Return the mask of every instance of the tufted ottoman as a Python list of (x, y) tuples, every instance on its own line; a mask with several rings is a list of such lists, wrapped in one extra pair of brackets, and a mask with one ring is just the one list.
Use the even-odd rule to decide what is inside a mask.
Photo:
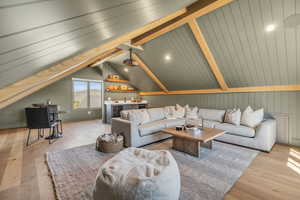
[(175, 200), (179, 199), (180, 191), (180, 176), (177, 164), (174, 158), (168, 151), (162, 150), (152, 151), (136, 148), (127, 148), (116, 155), (105, 163), (99, 170), (94, 188), (93, 195), (94, 200)]

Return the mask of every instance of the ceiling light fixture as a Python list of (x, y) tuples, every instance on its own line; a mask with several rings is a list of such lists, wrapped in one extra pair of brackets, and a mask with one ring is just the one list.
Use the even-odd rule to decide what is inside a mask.
[(271, 32), (275, 30), (276, 26), (273, 24), (269, 24), (271, 25), (267, 25), (265, 29), (266, 32)]
[(168, 54), (166, 54), (164, 58), (166, 61), (170, 61), (171, 60), (171, 56)]

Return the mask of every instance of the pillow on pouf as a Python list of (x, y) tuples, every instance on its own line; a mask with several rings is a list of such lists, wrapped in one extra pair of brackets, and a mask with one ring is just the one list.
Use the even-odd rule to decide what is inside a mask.
[(264, 115), (264, 111), (263, 108), (255, 111), (249, 106), (244, 110), (244, 111), (242, 115), (241, 122), (241, 124), (247, 126), (251, 128), (254, 128), (260, 124), (263, 120)]
[(241, 113), (240, 109), (234, 109), (232, 110), (227, 110), (225, 114), (224, 122), (227, 123), (228, 123), (238, 126), (240, 125), (241, 117)]
[(162, 200), (178, 200), (180, 193), (180, 176), (177, 164), (172, 155), (166, 150), (151, 151), (137, 148), (127, 148), (116, 155), (105, 163), (103, 165), (99, 170), (94, 188), (93, 195), (93, 200)]

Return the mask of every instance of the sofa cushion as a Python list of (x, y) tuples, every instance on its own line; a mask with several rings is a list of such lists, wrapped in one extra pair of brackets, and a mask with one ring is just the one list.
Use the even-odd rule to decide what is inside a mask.
[(215, 126), (221, 124), (220, 122), (209, 120), (203, 120), (203, 126), (207, 128), (215, 128)]
[(141, 109), (140, 113), (141, 115), (141, 124), (145, 124), (146, 123), (151, 122), (149, 113), (148, 112), (146, 109)]
[(181, 106), (178, 104), (177, 103), (175, 109), (174, 114), (175, 118), (184, 118), (185, 114), (185, 107)]
[(230, 109), (228, 110), (227, 110), (224, 118), (224, 122), (227, 123), (228, 123), (238, 126), (240, 125), (241, 117), (241, 113), (240, 109)]
[(139, 129), (140, 135), (141, 136), (145, 136), (150, 135), (163, 129), (166, 128), (166, 122), (165, 124), (164, 120), (159, 120), (161, 121), (155, 121), (143, 124), (140, 125), (138, 129)]
[(177, 126), (184, 125), (185, 123), (185, 119), (165, 119), (167, 120), (162, 120), (162, 121), (166, 126), (166, 128), (176, 127)]
[(165, 118), (168, 119), (176, 119), (175, 112), (175, 106), (166, 106), (165, 108), (164, 106), (164, 110)]
[[(216, 128), (214, 127), (218, 124), (222, 124), (220, 122), (209, 120), (203, 120), (203, 124), (204, 124), (203, 126), (207, 128)], [(202, 120), (200, 119), (191, 119), (193, 120), (188, 120), (188, 124), (189, 123), (193, 125), (201, 126), (202, 124)]]
[[(144, 122), (145, 121), (146, 121), (143, 116), (143, 113), (141, 112), (147, 112), (146, 109), (138, 109), (134, 110), (128, 110), (127, 114), (128, 116), (128, 120), (135, 124), (139, 125), (140, 124)], [(125, 113), (127, 112), (122, 112)]]
[(241, 126), (236, 126), (231, 124), (225, 123), (221, 123), (223, 124), (217, 124), (215, 127), (215, 128), (227, 131), (227, 134), (231, 134), (241, 136), (253, 138), (251, 137), (255, 137), (255, 130), (252, 128), (240, 125)]
[(241, 122), (241, 124), (249, 127), (254, 128), (260, 124), (263, 120), (264, 116), (264, 111), (265, 110), (261, 109), (254, 111), (249, 105), (244, 111), (242, 115)]
[(198, 107), (193, 107), (193, 108), (188, 106), (188, 104), (185, 109), (186, 109), (186, 118), (189, 119), (197, 119), (199, 118), (198, 113)]
[(210, 120), (214, 121), (223, 122), (224, 116), (225, 114), (225, 110), (208, 109), (199, 109), (199, 117), (206, 120)]
[(161, 120), (165, 118), (164, 109), (165, 108), (150, 108), (152, 109), (148, 109), (149, 117), (150, 115), (150, 120), (153, 121)]

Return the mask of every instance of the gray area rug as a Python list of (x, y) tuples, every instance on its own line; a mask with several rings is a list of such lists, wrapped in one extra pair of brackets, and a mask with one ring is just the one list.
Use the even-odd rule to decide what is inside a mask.
[[(148, 149), (167, 149), (171, 152), (178, 164), (181, 176), (181, 191), (180, 200), (216, 200), (223, 199), (226, 194), (250, 164), (257, 155), (258, 151), (218, 142), (214, 141), (213, 150), (201, 149), (201, 158), (196, 158), (187, 154), (170, 149), (171, 144), (170, 140), (165, 142), (152, 145), (145, 147)], [(94, 183), (99, 167), (106, 161), (111, 158), (114, 154), (109, 154), (97, 152), (93, 144), (60, 151), (47, 153), (47, 161), (52, 177), (57, 197), (60, 200), (92, 200), (92, 192)]]

